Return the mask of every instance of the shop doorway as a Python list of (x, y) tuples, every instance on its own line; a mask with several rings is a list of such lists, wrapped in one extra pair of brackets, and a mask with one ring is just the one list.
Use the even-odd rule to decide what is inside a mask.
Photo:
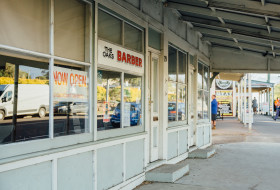
[(150, 163), (159, 159), (159, 107), (159, 55), (151, 52), (149, 54), (149, 71), (150, 75), (149, 80), (150, 91), (149, 96), (149, 102), (150, 122)]

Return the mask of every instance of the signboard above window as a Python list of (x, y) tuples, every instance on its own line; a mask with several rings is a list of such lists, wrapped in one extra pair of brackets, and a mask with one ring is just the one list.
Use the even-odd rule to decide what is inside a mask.
[(144, 74), (144, 57), (142, 54), (135, 52), (126, 49), (110, 43), (106, 42), (102, 40), (98, 40), (98, 64), (101, 65), (105, 66), (108, 68), (118, 68), (142, 75)]

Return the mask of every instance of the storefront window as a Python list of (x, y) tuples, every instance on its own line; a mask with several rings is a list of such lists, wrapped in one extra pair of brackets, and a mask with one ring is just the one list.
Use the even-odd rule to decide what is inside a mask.
[(201, 119), (208, 119), (209, 117), (209, 95), (210, 97), (209, 90), (209, 68), (202, 63), (200, 61), (198, 64), (198, 79), (197, 77), (198, 83), (198, 97), (197, 110), (198, 118)]
[(87, 4), (79, 0), (54, 0), (54, 42), (55, 40), (54, 47), (55, 55), (60, 57), (64, 57), (69, 59), (81, 61), (85, 61), (89, 62), (89, 28), (90, 23), (88, 19), (89, 15), (87, 7)]
[(202, 89), (203, 87), (203, 65), (202, 64), (198, 64), (198, 70), (197, 81), (197, 85), (198, 89)]
[(20, 0), (9, 0), (5, 1), (0, 1), (0, 44), (2, 44), (24, 49), (45, 53), (49, 53), (49, 8), (50, 0), (28, 0), (24, 1)]
[(161, 50), (161, 33), (158, 32), (150, 28), (149, 27), (148, 33), (149, 31), (148, 36), (148, 43), (149, 47), (151, 47), (158, 50)]
[(102, 10), (99, 10), (98, 13), (98, 35), (100, 38), (108, 40), (114, 43), (120, 44), (121, 46), (122, 42), (122, 21), (119, 19), (107, 13)]
[(124, 46), (137, 51), (142, 52), (142, 45), (143, 39), (142, 41), (143, 36), (143, 32), (140, 30), (136, 28), (129, 24), (125, 23), (124, 24)]
[(128, 74), (124, 74), (124, 106), (123, 121), (123, 125), (124, 127), (133, 126), (138, 126), (142, 124), (142, 120), (141, 95), (141, 77), (133, 75)]
[[(53, 137), (57, 136), (89, 132), (89, 90), (90, 84), (89, 73), (91, 64), (90, 53), (92, 50), (90, 43), (92, 27), (92, 3), (80, 0), (54, 0), (52, 4), (50, 0), (28, 0), (24, 1), (16, 0), (0, 1), (0, 45), (4, 45), (0, 52), (0, 144), (46, 138), (50, 138), (54, 140), (46, 141), (53, 146), (36, 146), (36, 150), (45, 150), (55, 146), (59, 147), (65, 145), (69, 145), (77, 143), (77, 139), (71, 138), (60, 145)], [(85, 140), (79, 140), (79, 142), (84, 142), (88, 141), (90, 135), (86, 135)], [(27, 148), (24, 152), (29, 153), (35, 150)], [(45, 141), (40, 141), (40, 143), (45, 143)], [(19, 51), (17, 48), (24, 49)]]
[(49, 78), (48, 63), (20, 59), (3, 56), (0, 56), (1, 63), (0, 68), (0, 122), (0, 143), (6, 143), (30, 140), (34, 139), (45, 138), (49, 137), (49, 120), (48, 116), (49, 108)]
[(176, 116), (177, 110), (177, 105), (176, 88), (176, 83), (169, 82), (168, 85), (168, 120), (171, 121), (175, 121), (177, 120)]
[(121, 73), (117, 72), (108, 71), (102, 70), (98, 70), (97, 77), (97, 130), (105, 130), (115, 128), (120, 128), (121, 126)]
[(89, 110), (89, 102), (88, 93), (89, 81), (87, 68), (83, 67), (78, 67), (74, 65), (64, 65), (56, 64), (54, 68), (54, 75), (53, 73), (54, 80), (54, 86), (53, 90), (54, 98), (53, 104), (54, 112), (54, 136), (68, 135), (72, 134), (76, 134), (88, 132), (88, 128), (89, 116), (88, 118)]
[(178, 119), (179, 121), (184, 120), (186, 120), (186, 86), (184, 85), (179, 85), (178, 88)]
[(168, 62), (168, 80), (171, 81), (175, 81), (177, 80), (176, 75), (177, 77), (177, 50), (174, 48), (170, 46), (169, 45)]
[[(98, 70), (97, 101), (97, 124), (98, 130), (105, 130), (117, 128), (121, 128), (133, 126), (137, 126), (142, 125), (142, 100), (141, 96), (142, 90), (142, 77), (118, 72), (108, 71), (102, 70)], [(121, 78), (122, 75), (124, 75), (123, 92), (121, 88), (122, 85)], [(122, 102), (121, 95), (123, 93), (123, 101)]]
[(201, 119), (203, 118), (203, 90), (198, 90), (198, 97), (197, 106), (198, 118)]
[(178, 78), (178, 82), (182, 83), (186, 83), (186, 65), (187, 67), (186, 62), (186, 54), (183, 53), (179, 51), (178, 53), (179, 63)]
[(186, 93), (187, 86), (186, 82), (187, 70), (187, 54), (173, 47), (169, 46), (169, 55), (168, 72), (169, 76), (168, 89), (168, 118), (169, 122), (176, 121), (184, 121), (187, 119), (186, 115), (187, 111), (186, 100), (187, 102), (186, 95), (187, 91)]
[(143, 52), (143, 30), (140, 29), (130, 24), (123, 20), (118, 17), (114, 16), (108, 12), (104, 10), (99, 9), (98, 16), (98, 34), (99, 38), (116, 44), (121, 45), (126, 48), (134, 50), (138, 52)]

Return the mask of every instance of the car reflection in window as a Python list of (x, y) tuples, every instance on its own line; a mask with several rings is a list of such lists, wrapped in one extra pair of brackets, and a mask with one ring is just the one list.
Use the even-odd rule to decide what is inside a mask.
[[(135, 103), (133, 102), (129, 104), (131, 105), (130, 109), (130, 126), (136, 126), (141, 125), (141, 104)], [(114, 111), (113, 115), (112, 115), (110, 120), (111, 124), (115, 127), (120, 127), (120, 104), (118, 104)]]

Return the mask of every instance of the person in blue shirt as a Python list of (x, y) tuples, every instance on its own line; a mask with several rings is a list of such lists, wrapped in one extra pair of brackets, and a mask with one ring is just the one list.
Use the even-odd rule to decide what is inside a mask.
[(216, 99), (216, 95), (212, 95), (211, 107), (212, 117), (211, 115), (212, 125), (212, 129), (216, 129), (216, 123), (217, 113), (218, 107), (218, 103)]

